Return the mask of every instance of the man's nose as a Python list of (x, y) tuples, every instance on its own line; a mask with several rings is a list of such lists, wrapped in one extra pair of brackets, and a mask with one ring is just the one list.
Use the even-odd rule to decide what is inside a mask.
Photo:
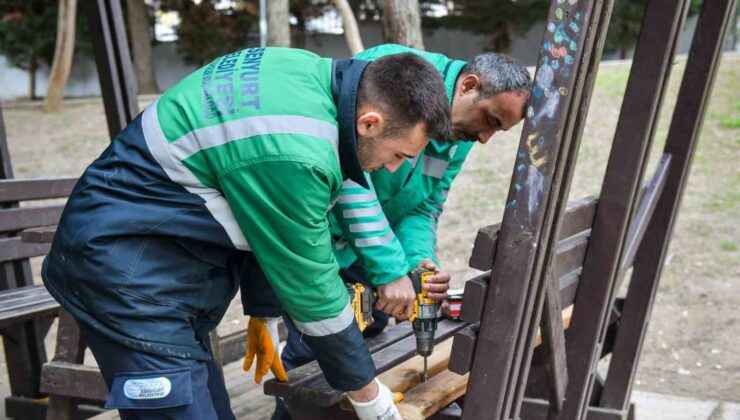
[(488, 130), (480, 132), (479, 133), (479, 142), (482, 144), (486, 144), (488, 141), (497, 131), (496, 129), (491, 129), (493, 130)]
[(394, 173), (403, 164), (404, 160), (405, 159), (399, 158), (395, 158), (394, 160), (385, 164), (384, 166), (390, 173)]

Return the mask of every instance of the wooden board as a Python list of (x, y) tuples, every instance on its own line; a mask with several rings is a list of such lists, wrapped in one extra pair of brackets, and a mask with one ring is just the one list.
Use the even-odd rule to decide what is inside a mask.
[(468, 380), (468, 375), (460, 375), (446, 370), (431, 378), (428, 382), (420, 385), (407, 392), (403, 401), (398, 404), (399, 411), (405, 420), (418, 420), (425, 419), (434, 414), (463, 395), (467, 386)]

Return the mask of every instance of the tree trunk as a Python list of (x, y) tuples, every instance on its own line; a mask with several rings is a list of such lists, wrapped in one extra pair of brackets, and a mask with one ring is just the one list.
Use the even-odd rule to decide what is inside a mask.
[(128, 19), (128, 29), (132, 52), (134, 65), (138, 81), (139, 93), (159, 93), (159, 89), (156, 81), (152, 51), (151, 38), (152, 33), (150, 16), (146, 5), (143, 0), (126, 0), (126, 4)]
[(33, 101), (36, 99), (36, 75), (38, 67), (38, 61), (35, 56), (31, 56), (28, 70), (29, 74), (29, 99)]
[(347, 0), (335, 0), (335, 4), (341, 15), (343, 23), (346, 40), (351, 53), (353, 56), (365, 50), (355, 17)]
[(65, 88), (71, 69), (72, 61), (74, 53), (76, 22), (77, 0), (59, 0), (58, 23), (55, 50), (46, 96), (43, 106), (44, 112), (49, 113), (58, 111), (62, 102)]
[(421, 28), (421, 23), (420, 10), (418, 0), (383, 0), (383, 38), (385, 43), (396, 43), (418, 49), (424, 49), (423, 38)]
[(289, 0), (270, 0), (266, 2), (267, 4), (267, 37), (266, 42), (267, 46), (290, 47), (289, 3)]

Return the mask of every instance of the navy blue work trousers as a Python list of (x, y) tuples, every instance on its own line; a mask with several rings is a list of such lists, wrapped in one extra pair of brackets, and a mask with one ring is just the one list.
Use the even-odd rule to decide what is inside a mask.
[[(204, 361), (159, 355), (139, 351), (112, 341), (88, 327), (80, 325), (81, 332), (97, 361), (101, 372), (111, 393), (105, 407), (118, 410), (122, 420), (137, 420), (141, 419), (154, 420), (164, 419), (201, 420), (235, 420), (221, 371), (213, 359)], [(206, 337), (204, 344), (211, 353), (210, 343)]]

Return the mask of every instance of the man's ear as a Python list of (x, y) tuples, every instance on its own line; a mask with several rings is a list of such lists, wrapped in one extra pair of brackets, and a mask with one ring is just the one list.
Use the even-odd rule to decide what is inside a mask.
[(357, 131), (360, 136), (376, 136), (381, 132), (384, 121), (383, 116), (377, 111), (364, 111), (360, 110), (356, 125)]
[(481, 82), (478, 76), (474, 74), (468, 74), (460, 80), (459, 84), (460, 92), (461, 94), (465, 94), (470, 92), (479, 90)]

